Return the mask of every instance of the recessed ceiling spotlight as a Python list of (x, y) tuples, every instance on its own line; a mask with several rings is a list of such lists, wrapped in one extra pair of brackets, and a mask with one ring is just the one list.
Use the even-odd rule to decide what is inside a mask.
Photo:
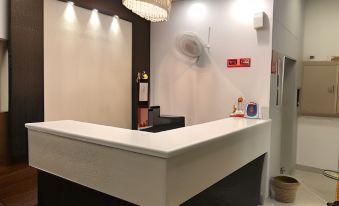
[(97, 9), (93, 9), (92, 12), (97, 13), (98, 13), (98, 10)]
[(74, 2), (70, 1), (66, 2), (69, 4), (67, 5), (73, 6), (74, 4)]
[(119, 19), (119, 16), (117, 15), (112, 16), (117, 19)]

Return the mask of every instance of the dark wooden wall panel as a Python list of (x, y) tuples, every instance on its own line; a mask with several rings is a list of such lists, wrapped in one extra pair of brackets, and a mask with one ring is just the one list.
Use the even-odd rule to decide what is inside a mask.
[[(9, 140), (11, 159), (15, 161), (27, 159), (27, 131), (23, 125), (28, 122), (38, 122), (44, 120), (44, 104), (43, 63), (43, 0), (10, 0), (10, 26), (9, 33), (10, 39), (9, 44), (10, 60), (10, 90), (9, 135)], [(120, 0), (74, 0), (75, 5), (89, 9), (97, 9), (102, 13), (109, 15), (117, 15), (122, 19), (132, 22), (133, 28), (133, 33), (132, 68), (133, 74), (132, 78), (133, 86), (132, 96), (133, 101), (132, 108), (132, 125), (133, 129), (137, 129), (137, 85), (136, 81), (137, 76), (137, 72), (145, 70), (149, 73), (150, 63), (150, 23), (136, 15), (123, 6)]]
[[(245, 166), (216, 183), (181, 205), (179, 206), (254, 206), (260, 204), (260, 192), (262, 176), (262, 171), (265, 155), (263, 155)], [(38, 194), (38, 205), (41, 206), (98, 206), (136, 206), (136, 205), (106, 194), (101, 193), (92, 189), (39, 170), (38, 175), (38, 185), (39, 189)]]
[(44, 101), (43, 70), (43, 0), (11, 0), (10, 3), (9, 54), (10, 69), (9, 72), (9, 133), (9, 148), (11, 160), (15, 161), (27, 159), (27, 132), (24, 126), (25, 123), (43, 121), (44, 117)]
[(7, 164), (8, 158), (8, 150), (7, 146), (8, 134), (8, 113), (6, 112), (2, 112), (4, 113), (0, 113), (0, 167)]

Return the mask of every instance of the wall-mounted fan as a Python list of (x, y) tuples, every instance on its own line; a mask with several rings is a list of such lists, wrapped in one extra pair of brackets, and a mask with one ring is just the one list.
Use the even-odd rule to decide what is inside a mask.
[(179, 35), (176, 40), (176, 44), (178, 51), (179, 51), (186, 56), (193, 58), (199, 58), (201, 55), (203, 51), (203, 46), (200, 39), (199, 38), (196, 34), (192, 33), (186, 33)]
[[(178, 35), (176, 39), (176, 47), (179, 52), (188, 57), (196, 59), (200, 59), (199, 58), (203, 53), (205, 48), (209, 49), (210, 48), (209, 44), (205, 45), (199, 37), (194, 33), (190, 32), (186, 32), (186, 33)], [(210, 38), (209, 36), (208, 40)]]

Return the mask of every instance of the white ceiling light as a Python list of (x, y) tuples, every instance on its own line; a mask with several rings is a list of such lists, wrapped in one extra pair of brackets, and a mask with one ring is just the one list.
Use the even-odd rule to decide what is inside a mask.
[(167, 21), (170, 12), (172, 0), (123, 0), (123, 5), (138, 15), (150, 21), (155, 22)]

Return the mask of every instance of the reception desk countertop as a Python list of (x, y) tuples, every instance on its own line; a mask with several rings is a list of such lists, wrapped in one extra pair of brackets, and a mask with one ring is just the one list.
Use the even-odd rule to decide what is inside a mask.
[(80, 122), (69, 120), (26, 124), (26, 126), (29, 130), (62, 136), (72, 139), (79, 140), (120, 149), (166, 158), (183, 152), (193, 147), (200, 146), (206, 143), (222, 138), (227, 138), (227, 136), (237, 132), (249, 129), (256, 126), (270, 122), (270, 120), (247, 119), (241, 118), (227, 118), (224, 119), (192, 126), (156, 133), (152, 133), (126, 129), (112, 127), (87, 123)]

